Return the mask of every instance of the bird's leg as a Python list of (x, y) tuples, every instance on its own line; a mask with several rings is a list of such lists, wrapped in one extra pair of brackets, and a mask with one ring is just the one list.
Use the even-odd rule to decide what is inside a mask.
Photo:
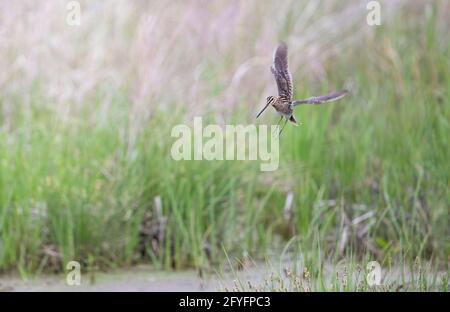
[(272, 134), (273, 136), (275, 133), (276, 128), (277, 130), (277, 126), (278, 128), (281, 121), (283, 118), (283, 117), (282, 115), (278, 122), (275, 129), (274, 130)]
[(280, 136), (282, 132), (288, 121), (288, 118), (286, 118), (286, 120), (278, 135), (279, 136)]

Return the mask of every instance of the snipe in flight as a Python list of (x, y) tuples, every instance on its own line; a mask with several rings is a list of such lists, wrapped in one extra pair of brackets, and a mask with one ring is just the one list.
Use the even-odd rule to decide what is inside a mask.
[(263, 109), (258, 114), (256, 117), (257, 119), (269, 105), (272, 105), (277, 112), (281, 115), (281, 117), (277, 124), (278, 126), (283, 118), (285, 118), (285, 122), (279, 133), (280, 136), (288, 120), (297, 125), (297, 122), (293, 114), (293, 108), (298, 105), (307, 104), (311, 104), (315, 105), (338, 100), (345, 96), (348, 92), (347, 90), (343, 90), (330, 93), (326, 95), (316, 96), (301, 100), (292, 100), (293, 92), (292, 77), (288, 67), (288, 60), (287, 56), (288, 50), (286, 43), (281, 43), (277, 48), (274, 54), (271, 70), (275, 78), (278, 89), (278, 97), (271, 96), (267, 97), (267, 102)]

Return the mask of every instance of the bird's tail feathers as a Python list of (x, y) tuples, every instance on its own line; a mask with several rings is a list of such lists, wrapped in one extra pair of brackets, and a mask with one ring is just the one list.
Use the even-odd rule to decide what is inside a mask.
[(294, 116), (295, 115), (291, 115), (289, 119), (289, 121), (296, 125), (297, 127), (298, 125), (298, 123)]

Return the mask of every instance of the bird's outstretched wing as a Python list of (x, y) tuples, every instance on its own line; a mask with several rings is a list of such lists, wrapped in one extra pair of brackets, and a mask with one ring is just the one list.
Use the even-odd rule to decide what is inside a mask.
[(283, 96), (291, 102), (293, 93), (292, 78), (291, 74), (288, 68), (288, 49), (286, 43), (281, 43), (277, 48), (274, 54), (273, 63), (271, 67), (271, 71), (273, 74), (277, 83), (279, 96)]
[(294, 107), (295, 106), (303, 104), (311, 104), (315, 105), (320, 104), (327, 102), (330, 102), (338, 100), (342, 98), (349, 93), (348, 92), (347, 90), (341, 90), (343, 91), (338, 91), (330, 93), (326, 95), (318, 96), (302, 100), (297, 100), (292, 103)]

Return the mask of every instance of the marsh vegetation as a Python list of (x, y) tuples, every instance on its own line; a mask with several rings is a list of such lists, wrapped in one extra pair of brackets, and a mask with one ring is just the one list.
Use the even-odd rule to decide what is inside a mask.
[[(67, 26), (65, 1), (17, 1), (0, 3), (0, 261), (0, 272), (18, 272), (22, 276), (64, 271), (66, 262), (77, 259), (85, 270), (105, 271), (144, 263), (161, 270), (181, 270), (192, 268), (200, 272), (212, 272), (228, 261), (238, 268), (247, 257), (263, 262), (269, 252), (281, 253), (284, 247), (302, 256), (302, 266), (314, 280), (321, 280), (326, 267), (338, 267), (343, 261), (364, 267), (368, 261), (377, 260), (383, 268), (429, 263), (432, 277), (449, 270), (450, 151), (450, 34), (448, 30), (450, 6), (447, 1), (382, 1), (382, 26), (369, 26), (366, 22), (367, 9), (362, 1), (249, 1), (184, 1), (180, 2), (114, 1), (94, 3), (81, 1), (81, 26)], [(255, 123), (255, 114), (276, 90), (269, 68), (274, 47), (282, 40), (288, 43), (296, 98), (304, 98), (333, 89), (348, 88), (352, 94), (337, 104), (315, 107), (299, 107), (295, 113), (302, 125), (285, 129), (280, 141), (280, 166), (276, 172), (261, 172), (256, 161), (174, 161), (170, 156), (172, 127), (180, 123), (190, 124), (196, 115), (218, 125)], [(276, 123), (277, 116), (267, 112), (260, 123)]]

